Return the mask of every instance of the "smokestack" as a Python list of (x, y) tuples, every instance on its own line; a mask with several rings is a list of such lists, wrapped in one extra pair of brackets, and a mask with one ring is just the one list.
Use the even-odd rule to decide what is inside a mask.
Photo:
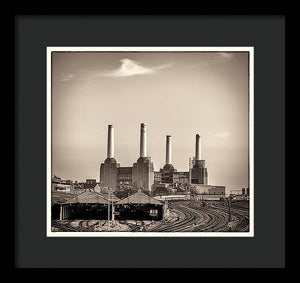
[(201, 160), (201, 141), (200, 136), (198, 133), (196, 136), (196, 145), (195, 156), (195, 160)]
[(166, 164), (172, 164), (172, 142), (171, 137), (172, 136), (168, 135), (166, 137)]
[(140, 157), (147, 157), (147, 126), (143, 123), (141, 124), (140, 137)]
[(113, 125), (108, 125), (108, 136), (107, 153), (107, 158), (114, 158), (114, 130)]

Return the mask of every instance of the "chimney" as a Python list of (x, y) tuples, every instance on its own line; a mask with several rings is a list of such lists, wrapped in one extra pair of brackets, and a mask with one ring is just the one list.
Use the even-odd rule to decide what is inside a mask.
[(147, 126), (143, 123), (141, 124), (140, 137), (140, 157), (147, 157)]
[(172, 136), (168, 135), (166, 137), (166, 164), (172, 164), (172, 142), (171, 137)]
[(114, 130), (113, 125), (108, 125), (108, 136), (107, 153), (107, 158), (114, 158)]
[(195, 156), (195, 160), (201, 160), (201, 141), (200, 136), (198, 133), (196, 136), (196, 145)]

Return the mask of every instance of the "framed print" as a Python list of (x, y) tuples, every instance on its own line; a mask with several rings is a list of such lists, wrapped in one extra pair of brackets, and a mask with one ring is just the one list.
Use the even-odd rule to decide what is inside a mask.
[(285, 15), (72, 15), (34, 15), (16, 14), (14, 18), (15, 106), (15, 191), (13, 204), (15, 220), (15, 266), (19, 268), (252, 268), (285, 268)]
[[(47, 236), (112, 237), (254, 237), (254, 160), (253, 95), (254, 77), (253, 69), (254, 55), (253, 47), (47, 47), (47, 223)], [(128, 153), (135, 154), (133, 147), (139, 139), (140, 153), (131, 167)], [(164, 133), (166, 137), (166, 151), (161, 153), (161, 146), (157, 141)], [(195, 152), (192, 156), (192, 142), (187, 137), (195, 130)], [(138, 118), (147, 123), (141, 123), (139, 135), (134, 139), (133, 131), (139, 123)], [(149, 126), (158, 131), (151, 134), (153, 141), (148, 136)], [(102, 153), (108, 153), (101, 161), (96, 158)], [(151, 154), (160, 159), (160, 169)], [(176, 147), (172, 150), (172, 140), (180, 142)], [(211, 163), (202, 156), (211, 156)], [(107, 139), (107, 144), (98, 141)], [(119, 136), (116, 128), (123, 132)], [(108, 139), (105, 133), (108, 126)], [(124, 154), (125, 161), (120, 160)], [(89, 164), (95, 164), (93, 169)], [(222, 178), (226, 185), (221, 183)]]

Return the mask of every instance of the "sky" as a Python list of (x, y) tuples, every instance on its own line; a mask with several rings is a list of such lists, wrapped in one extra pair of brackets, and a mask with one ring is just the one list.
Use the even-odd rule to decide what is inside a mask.
[(195, 136), (200, 133), (202, 158), (207, 162), (209, 185), (226, 185), (226, 190), (249, 187), (248, 182), (248, 52), (52, 52), (52, 173), (64, 179), (83, 181), (88, 178), (99, 179), (100, 164), (105, 160), (107, 152), (107, 130), (109, 124), (113, 124), (115, 131), (115, 159), (123, 166), (131, 166), (139, 157), (140, 124), (145, 123), (148, 127), (148, 155), (152, 160), (155, 170), (159, 170), (165, 163), (166, 135), (172, 135), (172, 163), (178, 171), (189, 171), (189, 157), (195, 156)]

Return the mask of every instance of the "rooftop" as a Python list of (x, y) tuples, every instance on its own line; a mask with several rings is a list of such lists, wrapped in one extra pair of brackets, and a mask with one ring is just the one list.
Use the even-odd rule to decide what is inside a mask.
[(66, 201), (65, 204), (76, 203), (89, 203), (104, 204), (108, 204), (108, 201), (99, 194), (95, 192), (87, 191), (86, 191)]
[(140, 191), (137, 192), (117, 202), (116, 205), (121, 204), (150, 204), (163, 205), (163, 203), (145, 194)]
[(51, 201), (54, 205), (54, 203), (60, 204), (64, 203), (68, 200), (74, 197), (74, 194), (69, 194), (69, 193), (53, 191), (52, 193), (51, 191)]

